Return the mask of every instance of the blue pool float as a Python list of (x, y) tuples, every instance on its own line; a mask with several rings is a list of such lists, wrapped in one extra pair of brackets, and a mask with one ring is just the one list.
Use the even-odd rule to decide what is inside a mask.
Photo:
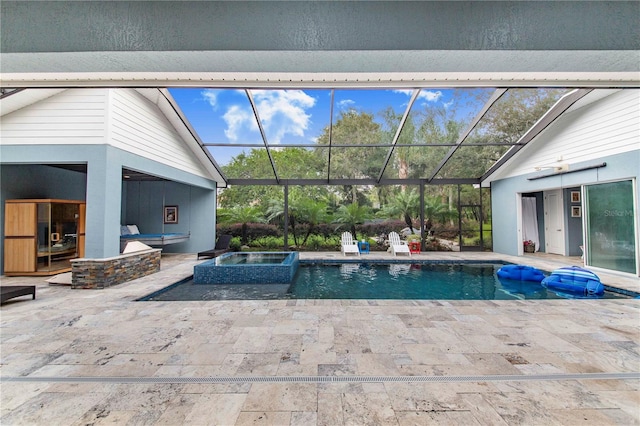
[(604, 292), (604, 286), (601, 282), (599, 277), (594, 273), (588, 270), (575, 266), (563, 267), (554, 270), (550, 276), (542, 280), (542, 286), (552, 290), (564, 293), (581, 294), (587, 296), (602, 295)]
[(522, 281), (531, 281), (539, 283), (545, 278), (545, 275), (539, 270), (533, 267), (524, 265), (505, 265), (499, 269), (496, 273), (500, 279), (501, 278)]

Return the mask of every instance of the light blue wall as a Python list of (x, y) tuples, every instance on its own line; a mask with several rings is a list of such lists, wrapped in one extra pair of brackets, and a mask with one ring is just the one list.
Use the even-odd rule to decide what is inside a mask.
[(563, 195), (565, 216), (566, 242), (566, 254), (569, 256), (578, 256), (582, 255), (582, 251), (579, 247), (583, 244), (582, 225), (582, 217), (572, 217), (571, 212), (571, 206), (581, 206), (581, 203), (571, 203), (571, 191), (580, 191), (580, 187), (572, 187), (570, 188), (564, 188)]
[[(177, 229), (188, 224), (193, 240), (180, 246), (168, 247), (166, 251), (186, 252), (211, 248), (215, 239), (215, 221), (216, 187), (215, 182), (133, 154), (105, 145), (43, 145), (9, 146), (1, 146), (2, 200), (9, 198), (68, 198), (85, 200), (87, 204), (85, 257), (90, 258), (104, 258), (118, 255), (120, 250), (119, 231), (123, 212), (129, 203), (122, 204), (123, 200), (131, 200), (131, 195), (123, 187), (121, 173), (123, 167), (132, 169), (173, 181), (168, 192), (171, 201), (180, 206), (180, 223), (172, 226)], [(87, 164), (87, 174), (65, 171), (39, 171), (52, 168), (38, 168), (37, 164)], [(153, 192), (148, 201), (153, 206), (157, 204), (159, 195)], [(190, 207), (191, 202), (203, 210), (196, 215)], [(157, 211), (160, 222), (162, 219), (161, 203)]]
[[(123, 198), (123, 211), (122, 224), (136, 224), (142, 233), (186, 233), (191, 235), (187, 242), (164, 246), (163, 252), (195, 252), (202, 251), (212, 248), (215, 244), (215, 220), (216, 192), (174, 182), (144, 181), (124, 182), (125, 194)], [(163, 224), (163, 206), (178, 206), (178, 224)]]
[[(543, 171), (495, 181), (491, 183), (491, 190), (493, 233), (493, 252), (517, 255), (520, 243), (517, 232), (518, 228), (516, 211), (517, 193), (530, 193), (552, 189), (577, 187), (586, 184), (634, 178), (638, 179), (640, 175), (640, 150), (606, 157), (582, 163), (571, 164), (571, 170), (606, 162), (606, 167), (530, 181), (528, 178), (541, 175)], [(565, 241), (570, 254), (580, 255), (572, 245), (576, 245), (577, 237), (573, 225), (565, 217), (565, 224), (569, 230)], [(636, 196), (636, 211), (638, 211), (637, 201), (640, 197), (640, 192)], [(566, 214), (570, 216), (570, 211), (566, 208)], [(637, 190), (640, 185), (635, 185)]]

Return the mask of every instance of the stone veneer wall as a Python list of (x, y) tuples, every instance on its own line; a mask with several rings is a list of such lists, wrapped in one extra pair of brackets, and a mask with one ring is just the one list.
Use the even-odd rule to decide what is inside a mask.
[(126, 254), (110, 258), (100, 259), (75, 259), (71, 261), (72, 265), (72, 289), (101, 289), (126, 282), (135, 279), (160, 271), (161, 249), (152, 249), (143, 251)]

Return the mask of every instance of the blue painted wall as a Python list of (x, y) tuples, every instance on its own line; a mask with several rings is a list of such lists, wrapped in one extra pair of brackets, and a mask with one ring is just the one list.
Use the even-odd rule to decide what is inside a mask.
[[(540, 192), (553, 189), (564, 188), (566, 237), (565, 242), (569, 255), (581, 255), (579, 247), (582, 242), (581, 228), (577, 228), (581, 219), (570, 218), (570, 200), (569, 195), (571, 190), (577, 190), (580, 185), (634, 178), (637, 180), (640, 176), (640, 150), (601, 158), (587, 162), (572, 164), (570, 169), (575, 169), (605, 162), (605, 167), (535, 180), (526, 180), (530, 177), (539, 176), (540, 172), (495, 181), (491, 183), (491, 190), (493, 233), (493, 252), (517, 255), (520, 242), (517, 235), (518, 228), (516, 213), (517, 194)], [(640, 197), (639, 185), (636, 184), (636, 211), (639, 211), (637, 201)]]
[(571, 206), (581, 206), (581, 203), (573, 203), (571, 200), (571, 191), (580, 191), (580, 187), (572, 187), (563, 189), (563, 194), (565, 217), (565, 230), (566, 252), (568, 256), (578, 256), (582, 255), (582, 251), (579, 246), (583, 245), (582, 224), (582, 211), (581, 213), (581, 217), (572, 217), (571, 210)]
[[(189, 253), (207, 250), (215, 246), (215, 210), (216, 202), (215, 191), (207, 190), (174, 182), (144, 181), (136, 181), (123, 183), (123, 197), (122, 224), (136, 224), (142, 233), (182, 233), (191, 234), (187, 242), (164, 246), (163, 252), (176, 253)], [(164, 224), (163, 210), (165, 206), (178, 206), (178, 224)]]
[[(191, 239), (186, 243), (166, 247), (166, 252), (194, 252), (212, 248), (215, 240), (216, 183), (212, 181), (107, 145), (40, 145), (12, 146), (6, 145), (1, 147), (1, 201), (12, 198), (56, 198), (85, 200), (87, 204), (85, 254), (87, 258), (104, 258), (118, 255), (120, 250), (119, 227), (123, 219), (129, 219), (132, 196), (129, 188), (122, 184), (121, 169), (125, 167), (168, 179), (164, 195), (166, 205), (179, 205), (179, 222), (166, 232), (191, 232)], [(147, 227), (162, 223), (162, 191), (157, 187), (149, 187), (149, 193), (141, 197), (145, 207), (140, 211), (150, 214), (142, 220)], [(87, 174), (44, 166), (40, 164), (87, 164)], [(4, 225), (0, 237), (4, 240)], [(4, 224), (4, 207), (1, 220)]]

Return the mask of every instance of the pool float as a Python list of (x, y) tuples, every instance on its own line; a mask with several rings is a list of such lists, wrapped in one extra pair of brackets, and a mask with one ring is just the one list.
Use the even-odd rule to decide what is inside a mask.
[(604, 286), (597, 275), (590, 271), (576, 266), (571, 266), (567, 267), (562, 267), (554, 270), (550, 276), (543, 279), (541, 284), (548, 289), (564, 293), (581, 294), (586, 296), (601, 295), (604, 293)]
[(501, 278), (522, 281), (531, 281), (539, 283), (545, 278), (545, 275), (539, 270), (533, 267), (524, 265), (505, 265), (499, 269), (496, 273), (500, 279)]

